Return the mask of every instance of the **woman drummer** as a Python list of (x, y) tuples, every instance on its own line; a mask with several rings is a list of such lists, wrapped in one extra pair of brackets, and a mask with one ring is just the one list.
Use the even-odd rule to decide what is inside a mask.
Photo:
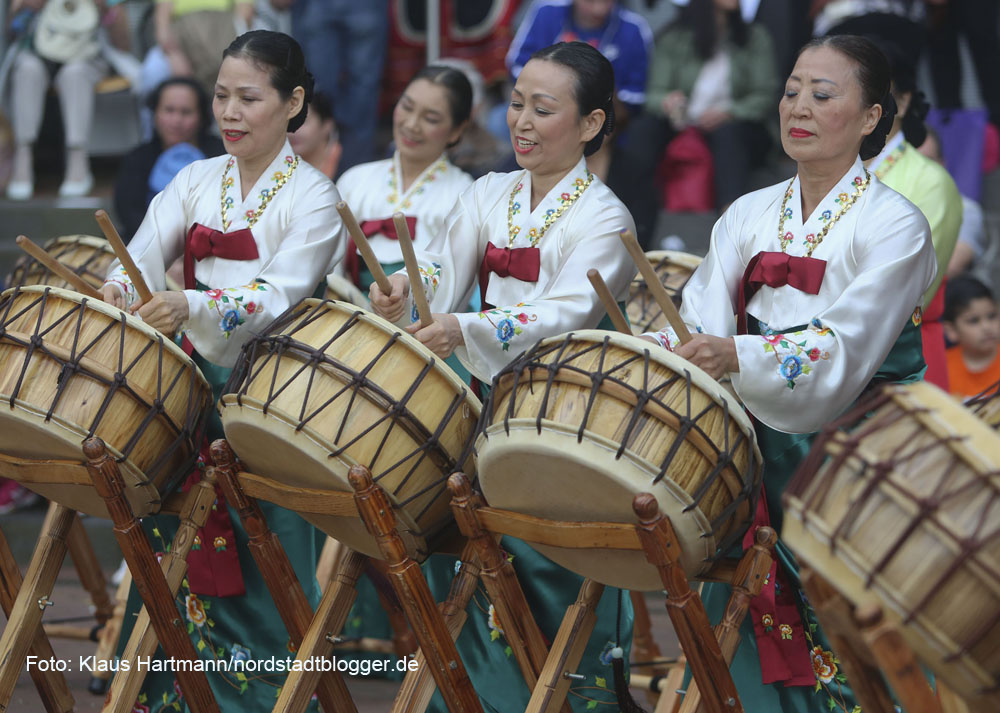
[[(862, 164), (882, 150), (895, 113), (888, 61), (877, 47), (863, 38), (845, 35), (816, 39), (801, 50), (779, 105), (782, 145), (798, 165), (794, 179), (749, 194), (735, 201), (714, 227), (709, 253), (684, 290), (682, 316), (695, 336), (681, 347), (671, 328), (650, 336), (717, 378), (728, 374), (737, 393), (753, 416), (765, 461), (764, 488), (756, 524), (769, 523), (779, 531), (778, 564), (744, 624), (732, 670), (745, 710), (800, 712), (810, 710), (854, 712), (856, 702), (800, 589), (796, 562), (781, 540), (781, 493), (821, 425), (840, 414), (873, 383), (920, 380), (924, 367), (918, 326), (923, 293), (934, 280), (937, 268), (928, 222), (915, 206), (879, 181)], [(728, 586), (708, 584), (702, 592), (710, 617), (718, 618), (728, 599)]]
[[(338, 182), (338, 188), (359, 222), (384, 270), (390, 274), (401, 269), (403, 260), (392, 219), (394, 212), (404, 212), (417, 251), (423, 249), (433, 237), (444, 230), (446, 218), (459, 196), (474, 181), (470, 176), (450, 163), (445, 151), (458, 143), (468, 123), (472, 107), (472, 88), (464, 74), (454, 68), (432, 65), (422, 69), (413, 77), (395, 106), (392, 127), (396, 149), (392, 158), (356, 166), (345, 172)], [(343, 266), (352, 281), (366, 294), (373, 280), (351, 242)]]
[[(132, 312), (165, 334), (180, 336), (218, 395), (245, 341), (290, 306), (311, 295), (345, 249), (345, 235), (335, 207), (340, 195), (328, 178), (293, 154), (285, 134), (303, 123), (313, 84), (298, 43), (284, 34), (258, 30), (241, 35), (225, 50), (212, 106), (228, 155), (195, 162), (184, 168), (154, 200), (128, 249), (153, 292), (152, 301), (141, 303), (127, 274), (116, 262), (103, 289), (107, 301)], [(203, 530), (189, 560), (189, 574), (178, 595), (196, 649), (207, 659), (286, 658), (288, 637), (247, 546), (247, 536), (234, 515), (219, 507)], [(314, 529), (294, 513), (262, 502), (269, 524), (279, 536), (313, 605), (320, 595), (315, 576), (319, 539)], [(248, 675), (240, 681), (235, 672), (210, 672), (209, 681), (222, 710), (271, 711), (282, 675)], [(148, 675), (144, 703), (151, 711), (184, 709), (172, 675)], [(164, 550), (176, 528), (176, 519), (163, 516), (143, 520), (154, 547)], [(164, 292), (165, 268), (183, 255), (185, 290)], [(222, 437), (221, 425), (213, 411), (208, 437)]]
[[(586, 277), (587, 269), (599, 267), (613, 294), (623, 297), (635, 270), (619, 239), (620, 230), (634, 228), (630, 214), (612, 192), (586, 169), (585, 156), (595, 153), (613, 126), (613, 71), (608, 61), (585, 42), (555, 44), (534, 54), (517, 78), (506, 117), (521, 171), (483, 176), (461, 195), (442, 232), (434, 236), (420, 258), (423, 287), (432, 301), (433, 325), (413, 324), (407, 329), (442, 359), (455, 353), (472, 375), (486, 384), (515, 354), (540, 339), (573, 330), (597, 327), (604, 312)], [(523, 710), (530, 694), (498, 627), (489, 601), (481, 592), (474, 597), (458, 648), (486, 710)], [(517, 539), (502, 540), (543, 633), (552, 641), (565, 609), (574, 601), (582, 580), (546, 559)], [(631, 632), (631, 609), (627, 595), (622, 606), (619, 590), (607, 589), (598, 608), (598, 622), (578, 670), (586, 679), (574, 682), (570, 697), (575, 710), (587, 710), (589, 702), (614, 703), (613, 691), (600, 688), (599, 678), (610, 680), (609, 652), (617, 642), (628, 649), (628, 633), (619, 643), (615, 636), (616, 617), (621, 632)], [(369, 292), (374, 310), (392, 321), (409, 318), (409, 281), (403, 274), (391, 275), (392, 293), (386, 296), (374, 283)], [(435, 555), (424, 568), (433, 589), (443, 597), (454, 574), (454, 560)], [(477, 283), (483, 302), (483, 312), (465, 312), (466, 296)]]

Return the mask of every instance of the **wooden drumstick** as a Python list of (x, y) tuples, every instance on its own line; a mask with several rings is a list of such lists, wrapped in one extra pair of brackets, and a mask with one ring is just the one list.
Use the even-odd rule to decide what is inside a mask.
[(432, 315), (426, 295), (422, 287), (422, 281), (408, 226), (405, 220), (405, 216), (400, 212), (396, 212), (392, 216), (410, 284), (410, 288), (420, 321), (421, 327), (426, 327), (433, 323)]
[(606, 284), (597, 269), (591, 268), (587, 273), (588, 278), (602, 302), (616, 330), (624, 334), (632, 334), (626, 319)]
[(371, 248), (369, 243), (347, 203), (342, 201), (337, 203), (336, 208), (355, 243), (357, 248), (383, 294), (389, 296), (392, 292), (392, 287), (385, 273)]
[(103, 300), (102, 294), (95, 289), (81, 277), (47, 253), (47, 252), (24, 235), (19, 235), (16, 239), (16, 244), (23, 250), (49, 270), (72, 286), (78, 292), (93, 299)]
[(118, 232), (112, 223), (106, 211), (101, 209), (94, 213), (97, 221), (133, 285), (142, 303), (147, 305), (152, 299), (152, 294), (145, 282), (143, 277), (128, 251)]
[(691, 336), (676, 307), (657, 276), (653, 267), (643, 252), (636, 238), (632, 232), (626, 229), (619, 234), (621, 239), (643, 277), (648, 289), (680, 340), (681, 345), (691, 341)]

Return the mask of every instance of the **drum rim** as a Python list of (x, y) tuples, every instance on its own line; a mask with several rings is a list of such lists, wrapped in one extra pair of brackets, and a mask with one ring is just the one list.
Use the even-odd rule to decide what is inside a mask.
[(54, 245), (69, 243), (81, 244), (101, 250), (115, 256), (114, 250), (107, 239), (87, 234), (66, 234), (68, 235), (57, 236), (44, 243), (43, 248), (47, 249)]
[[(336, 292), (342, 292), (347, 299), (333, 299), (329, 301), (335, 301), (346, 302), (355, 306), (363, 308), (369, 303), (368, 299), (360, 289), (352, 282), (345, 277), (334, 273), (329, 273), (326, 279), (326, 289)], [(361, 300), (361, 302), (355, 302), (351, 299)]]
[[(352, 315), (357, 312), (359, 320), (365, 321), (391, 336), (396, 335), (397, 341), (405, 344), (422, 357), (428, 360), (433, 368), (440, 373), (455, 386), (459, 387), (464, 392), (466, 403), (475, 404), (477, 414), (481, 414), (483, 404), (475, 395), (468, 384), (462, 381), (446, 363), (414, 337), (398, 326), (371, 312), (351, 303), (339, 300), (310, 298), (301, 301), (298, 306), (307, 306), (310, 311), (318, 305), (325, 303), (331, 305)], [(295, 317), (293, 322), (289, 322), (288, 326), (299, 320), (304, 315), (300, 314)], [(271, 335), (259, 335), (263, 338)]]
[(18, 292), (43, 293), (47, 290), (62, 299), (83, 305), (86, 299), (86, 306), (95, 310), (116, 321), (120, 321), (120, 316), (124, 316), (126, 325), (152, 339), (161, 341), (166, 351), (171, 352), (175, 358), (185, 364), (190, 364), (203, 385), (210, 390), (210, 386), (199, 368), (192, 358), (188, 355), (170, 338), (146, 324), (136, 317), (124, 311), (112, 307), (101, 300), (90, 298), (80, 293), (65, 289), (46, 285), (29, 285), (10, 288), (0, 293), (0, 301), (13, 297)]
[(610, 331), (591, 329), (573, 331), (540, 340), (537, 346), (546, 345), (570, 338), (581, 341), (596, 342), (608, 342), (640, 353), (644, 349), (651, 358), (677, 373), (689, 372), (693, 383), (717, 403), (725, 408), (748, 437), (753, 446), (758, 465), (758, 473), (762, 467), (763, 461), (753, 424), (743, 405), (716, 380), (692, 363), (665, 349), (650, 349), (653, 345), (637, 336)]
[(689, 252), (672, 250), (654, 250), (645, 252), (645, 255), (650, 262), (659, 261), (666, 259), (682, 267), (696, 269), (704, 260), (705, 258)]

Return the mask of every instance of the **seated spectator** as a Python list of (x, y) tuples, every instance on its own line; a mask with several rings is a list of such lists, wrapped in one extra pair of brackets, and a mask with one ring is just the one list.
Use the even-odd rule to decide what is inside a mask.
[[(642, 16), (620, 7), (615, 0), (536, 0), (524, 18), (512, 42), (506, 58), (507, 66), (515, 80), (533, 52), (558, 42), (583, 41), (598, 49), (612, 64), (615, 76), (614, 126), (620, 130), (629, 119), (640, 111), (644, 101), (652, 39), (648, 25)], [(607, 180), (613, 141), (606, 140), (599, 151), (588, 158), (588, 168), (603, 180)]]
[(948, 371), (951, 394), (963, 399), (977, 395), (1000, 379), (1000, 313), (992, 293), (983, 283), (969, 276), (959, 276), (949, 281), (946, 287), (945, 310), (943, 322), (947, 338), (954, 344), (947, 352)]
[(197, 82), (190, 78), (179, 77), (167, 80), (158, 86), (150, 96), (147, 103), (153, 114), (153, 138), (135, 149), (124, 158), (116, 180), (114, 202), (120, 233), (125, 241), (130, 240), (143, 220), (149, 203), (156, 194), (161, 191), (179, 170), (192, 161), (221, 154), (226, 151), (220, 139), (208, 133), (212, 120), (209, 100)]
[[(27, 200), (34, 194), (34, 146), (41, 128), (47, 91), (53, 80), (59, 95), (66, 151), (64, 180), (59, 189), (60, 197), (76, 197), (90, 194), (93, 184), (87, 147), (90, 137), (96, 85), (110, 70), (102, 49), (110, 45), (100, 39), (101, 25), (112, 30), (126, 22), (124, 14), (104, 0), (67, 3), (57, 0), (13, 0), (10, 9), (15, 35), (11, 50), (12, 56), (3, 63), (9, 70), (10, 93), (8, 114), (13, 125), (15, 148), (11, 178), (7, 188), (7, 198), (14, 200)], [(122, 33), (111, 31), (108, 35), (121, 42)]]
[(212, 96), (222, 59), (222, 53), (237, 34), (249, 28), (254, 18), (254, 0), (156, 0), (154, 18), (156, 46), (149, 51), (143, 63), (142, 86), (144, 94), (171, 76), (194, 77), (207, 95)]
[(657, 40), (646, 91), (645, 112), (632, 123), (619, 151), (612, 174), (611, 186), (628, 206), (634, 218), (641, 244), (649, 247), (659, 207), (655, 175), (665, 147), (683, 131), (697, 142), (700, 135), (707, 143), (714, 163), (715, 204), (722, 209), (746, 191), (752, 167), (763, 160), (770, 142), (765, 123), (775, 106), (777, 81), (772, 45), (768, 33), (760, 25), (743, 23), (738, 0), (691, 0), (674, 24)]
[[(963, 213), (957, 243), (947, 266), (946, 277), (950, 279), (970, 270), (974, 264), (985, 252), (986, 242), (984, 215), (981, 205), (976, 201), (962, 194)], [(920, 153), (941, 165), (945, 165), (940, 140), (936, 132), (928, 127), (926, 140), (917, 148)]]
[(331, 105), (329, 98), (321, 92), (315, 92), (312, 100), (309, 104), (305, 122), (295, 131), (288, 134), (289, 141), (295, 153), (308, 163), (332, 179), (336, 176), (343, 149), (340, 143)]

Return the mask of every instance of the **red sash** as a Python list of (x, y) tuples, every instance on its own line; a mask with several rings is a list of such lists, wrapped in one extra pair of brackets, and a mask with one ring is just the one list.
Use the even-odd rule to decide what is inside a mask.
[[(395, 224), (391, 218), (377, 220), (370, 220), (360, 223), (360, 228), (367, 238), (380, 234), (391, 240), (398, 240)], [(353, 283), (360, 288), (360, 281), (361, 259), (358, 254), (356, 245), (353, 238), (349, 238), (345, 260), (345, 266), (348, 274)], [(415, 216), (406, 216), (405, 219), (411, 238), (415, 236), (417, 220)]]
[(495, 273), (500, 277), (514, 277), (522, 281), (534, 283), (538, 281), (540, 266), (540, 252), (538, 247), (504, 248), (495, 247), (492, 243), (487, 243), (486, 250), (481, 264), (479, 276), (480, 295), (482, 303), (482, 310), (490, 309), (494, 306), (486, 303), (486, 293), (491, 274)]
[[(777, 558), (773, 563), (759, 595), (750, 601), (750, 615), (756, 639), (763, 684), (782, 683), (786, 686), (815, 686), (816, 678), (802, 620), (795, 599), (795, 593), (784, 570), (779, 569)], [(810, 257), (790, 256), (784, 253), (761, 251), (750, 260), (740, 283), (737, 308), (737, 334), (747, 334), (746, 305), (759, 288), (765, 285), (776, 288), (789, 285), (809, 294), (818, 294), (825, 273), (826, 261)], [(756, 529), (771, 525), (763, 486), (754, 520), (743, 541), (744, 550), (752, 546)]]
[(195, 289), (194, 263), (211, 256), (232, 260), (244, 261), (259, 258), (256, 242), (249, 227), (226, 234), (195, 222), (189, 230), (186, 237), (184, 255), (184, 289)]

